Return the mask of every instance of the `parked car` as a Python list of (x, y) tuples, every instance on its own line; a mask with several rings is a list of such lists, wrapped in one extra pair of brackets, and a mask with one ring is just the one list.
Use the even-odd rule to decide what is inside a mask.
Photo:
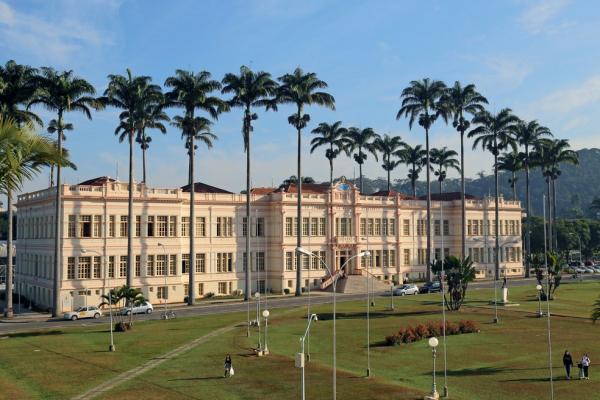
[(69, 320), (75, 320), (85, 318), (92, 318), (96, 319), (102, 317), (102, 311), (98, 307), (92, 306), (87, 306), (83, 307), (80, 307), (73, 311), (64, 313), (64, 319)]
[(419, 293), (428, 293), (441, 292), (441, 286), (438, 280), (433, 282), (428, 282), (419, 288)]
[(583, 269), (584, 273), (593, 273), (595, 272), (592, 268), (588, 267), (581, 267), (579, 268)]
[(590, 267), (593, 271), (594, 269), (594, 272), (599, 273), (600, 271), (600, 266), (598, 265), (594, 265)]
[(394, 289), (394, 294), (395, 296), (416, 295), (419, 293), (419, 288), (414, 284), (405, 284), (401, 286)]
[(146, 302), (132, 308), (133, 307), (125, 307), (120, 310), (119, 314), (122, 315), (129, 315), (133, 312), (135, 314), (151, 314), (153, 311), (153, 307), (151, 303), (150, 302)]

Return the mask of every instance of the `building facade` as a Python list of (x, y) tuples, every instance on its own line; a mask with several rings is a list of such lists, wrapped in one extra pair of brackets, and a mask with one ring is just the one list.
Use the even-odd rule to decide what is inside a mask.
[[(279, 188), (257, 188), (251, 192), (252, 214), (248, 225), (245, 216), (246, 195), (233, 193), (200, 183), (196, 183), (195, 265), (190, 267), (196, 276), (197, 296), (239, 294), (244, 289), (246, 264), (250, 263), (252, 291), (283, 293), (295, 290), (296, 268), (302, 268), (303, 288), (319, 288), (327, 272), (324, 263), (334, 271), (359, 251), (370, 250), (370, 258), (350, 261), (347, 272), (353, 274), (371, 273), (379, 279), (400, 281), (424, 279), (426, 274), (426, 201), (394, 192), (362, 195), (353, 185), (342, 180), (330, 189), (328, 184), (304, 184), (302, 196), (303, 209), (302, 222), (296, 219), (297, 190), (293, 183)], [(127, 270), (127, 230), (129, 222), (133, 223), (133, 282), (152, 303), (183, 302), (186, 297), (189, 271), (189, 187), (170, 189), (149, 188), (141, 184), (134, 185), (134, 221), (128, 221), (128, 185), (104, 177), (76, 185), (63, 185), (61, 252), (60, 309), (64, 311), (86, 304), (99, 305), (101, 295), (110, 288), (125, 285)], [(54, 240), (53, 236), (55, 187), (18, 196), (18, 245), (15, 282), (16, 290), (42, 308), (51, 307), (52, 297)], [(467, 217), (467, 251), (475, 263), (478, 280), (494, 276), (494, 198), (476, 199), (469, 196), (466, 201)], [(432, 258), (439, 259), (448, 254), (459, 255), (461, 242), (461, 204), (459, 192), (432, 196)], [(519, 203), (500, 198), (501, 274), (511, 277), (523, 275), (521, 233), (522, 210)], [(299, 222), (302, 226), (302, 246), (321, 258), (303, 256), (296, 266), (296, 229)], [(246, 234), (251, 238), (251, 257), (245, 255)]]

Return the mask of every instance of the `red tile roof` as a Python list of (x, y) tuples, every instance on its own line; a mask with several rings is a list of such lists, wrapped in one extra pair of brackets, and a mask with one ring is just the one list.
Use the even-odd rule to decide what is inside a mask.
[(370, 196), (376, 196), (395, 197), (399, 195), (400, 199), (407, 200), (413, 200), (414, 198), (413, 196), (395, 191), (393, 190), (387, 191), (389, 190), (381, 190), (376, 192), (369, 195)]
[[(232, 192), (227, 191), (201, 182), (197, 182), (195, 183), (194, 184), (194, 191), (197, 193), (212, 193), (231, 194)], [(187, 192), (191, 191), (190, 190), (190, 184), (181, 187), (182, 191)]]
[(77, 185), (94, 186), (102, 186), (107, 183), (116, 182), (116, 180), (107, 176), (101, 176), (103, 177), (98, 177), (81, 182)]
[(252, 188), (251, 191), (252, 194), (263, 195), (269, 194), (274, 192), (278, 189), (277, 188), (263, 187), (259, 187), (255, 188)]

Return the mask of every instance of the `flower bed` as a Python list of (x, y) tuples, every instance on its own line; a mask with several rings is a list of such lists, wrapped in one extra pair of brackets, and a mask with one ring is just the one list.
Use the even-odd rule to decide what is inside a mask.
[[(438, 336), (442, 336), (444, 325), (440, 322), (429, 322), (426, 324), (420, 324), (413, 327), (400, 328), (398, 332), (388, 336), (385, 339), (387, 345), (394, 346), (402, 344), (407, 344), (431, 337)], [(448, 321), (446, 323), (446, 336), (468, 333), (475, 333), (479, 332), (479, 328), (475, 322), (471, 320), (462, 320), (457, 323)]]

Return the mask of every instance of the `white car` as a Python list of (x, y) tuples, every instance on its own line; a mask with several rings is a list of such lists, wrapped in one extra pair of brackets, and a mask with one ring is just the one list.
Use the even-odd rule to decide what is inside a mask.
[(133, 312), (135, 314), (151, 314), (153, 311), (153, 307), (151, 303), (147, 302), (144, 303), (133, 307), (134, 308), (128, 307), (122, 308), (119, 313), (122, 315), (129, 315)]
[(418, 287), (414, 284), (405, 284), (395, 289), (394, 290), (394, 294), (395, 296), (416, 295), (420, 292), (419, 291)]
[(102, 311), (98, 307), (92, 306), (87, 306), (83, 307), (80, 307), (73, 311), (64, 313), (64, 319), (69, 320), (75, 320), (85, 318), (92, 318), (97, 319), (102, 316)]

